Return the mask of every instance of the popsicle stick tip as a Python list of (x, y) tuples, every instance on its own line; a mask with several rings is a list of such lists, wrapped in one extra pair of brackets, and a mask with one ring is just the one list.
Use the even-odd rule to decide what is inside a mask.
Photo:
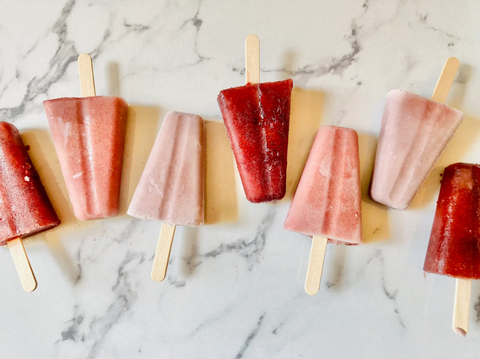
[(30, 263), (21, 238), (16, 238), (6, 242), (9, 249), (22, 285), (23, 289), (27, 292), (33, 292), (37, 287), (37, 282)]
[(92, 58), (87, 53), (81, 53), (78, 58), (78, 66), (80, 81), (81, 93), (82, 97), (88, 97), (95, 96), (96, 94), (94, 77), (93, 68)]
[(31, 292), (35, 291), (37, 287), (37, 282), (35, 281), (33, 281), (28, 284), (30, 285), (23, 285), (23, 289), (27, 292)]
[(328, 239), (324, 237), (320, 237), (314, 236), (312, 239), (312, 243), (305, 285), (305, 289), (306, 293), (310, 295), (314, 295), (318, 293), (320, 285), (325, 255)]
[(90, 55), (86, 53), (83, 53), (78, 56), (78, 61), (88, 61), (92, 62), (92, 59)]
[(457, 335), (462, 336), (466, 336), (468, 331), (469, 323), (469, 314), (471, 291), (472, 285), (472, 281), (468, 279), (456, 279), (454, 309), (452, 326), (453, 330)]
[(247, 36), (245, 41), (247, 42), (245, 43), (259, 43), (260, 41), (258, 36), (254, 34), (251, 34)]
[(458, 58), (454, 57), (449, 57), (446, 61), (446, 63), (449, 63), (451, 65), (458, 65), (456, 66), (460, 65), (460, 60)]
[(157, 248), (152, 269), (151, 276), (152, 279), (157, 282), (160, 282), (164, 280), (166, 276), (173, 240), (175, 233), (176, 226), (163, 223), (162, 226), (160, 236), (158, 241)]
[(317, 286), (310, 286), (309, 283), (306, 283), (305, 286), (305, 291), (308, 295), (313, 296), (317, 294), (319, 290), (319, 287)]
[(166, 277), (166, 275), (164, 275), (152, 272), (151, 276), (152, 280), (154, 280), (156, 282), (162, 282)]

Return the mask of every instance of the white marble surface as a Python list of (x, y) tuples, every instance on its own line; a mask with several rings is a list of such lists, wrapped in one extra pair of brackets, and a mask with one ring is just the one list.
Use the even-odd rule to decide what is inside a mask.
[[(214, 1), (210, 0), (118, 1), (0, 1), (0, 119), (16, 123), (31, 148), (31, 155), (63, 223), (61, 227), (26, 241), (26, 247), (39, 282), (36, 293), (23, 293), (7, 248), (0, 248), (0, 358), (211, 358), (478, 358), (480, 350), (480, 285), (473, 283), (470, 332), (466, 338), (456, 337), (451, 329), (454, 279), (423, 275), (422, 267), (439, 187), (439, 174), (444, 166), (455, 161), (479, 161), (480, 144), (480, 3), (475, 0), (380, 0)], [(251, 32), (261, 37), (261, 78), (265, 81), (293, 77), (296, 88), (293, 98), (289, 188), (290, 194), (314, 132), (320, 124), (336, 124), (355, 128), (360, 134), (363, 191), (367, 190), (386, 92), (397, 87), (429, 97), (446, 58), (453, 55), (462, 61), (461, 71), (447, 103), (466, 112), (467, 118), (408, 211), (398, 212), (374, 205), (364, 193), (364, 247), (329, 247), (320, 294), (310, 298), (303, 290), (310, 239), (281, 229), (290, 202), (256, 205), (247, 202), (232, 166), (221, 127), (210, 124), (211, 146), (219, 146), (210, 151), (209, 214), (211, 221), (230, 221), (198, 228), (180, 228), (175, 239), (167, 281), (161, 284), (151, 281), (149, 275), (160, 224), (132, 219), (124, 214), (110, 220), (80, 223), (73, 216), (41, 103), (45, 99), (79, 95), (76, 59), (80, 52), (89, 52), (94, 58), (97, 93), (123, 96), (131, 105), (122, 198), (124, 212), (165, 112), (172, 110), (196, 113), (209, 120), (221, 121), (215, 97), (220, 89), (243, 84), (243, 40)], [(236, 199), (228, 188), (236, 180)]]

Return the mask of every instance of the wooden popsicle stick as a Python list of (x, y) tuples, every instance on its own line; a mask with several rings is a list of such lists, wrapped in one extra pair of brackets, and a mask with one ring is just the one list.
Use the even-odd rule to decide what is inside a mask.
[(83, 53), (79, 55), (78, 60), (78, 65), (80, 80), (81, 89), (81, 93), (82, 97), (87, 97), (96, 96), (93, 68), (92, 59), (88, 54)]
[(252, 34), (246, 37), (245, 44), (245, 63), (246, 67), (245, 74), (245, 79), (246, 83), (251, 83), (253, 84), (260, 83), (260, 43), (259, 39), (256, 35)]
[(305, 285), (305, 290), (307, 294), (311, 295), (315, 295), (319, 290), (323, 268), (328, 238), (315, 236), (312, 239), (312, 243), (310, 256)]
[(454, 57), (449, 57), (446, 61), (436, 85), (435, 89), (431, 98), (433, 100), (438, 102), (445, 103), (449, 92), (452, 85), (460, 65), (460, 61)]
[(151, 276), (152, 280), (159, 282), (165, 279), (174, 236), (176, 227), (175, 225), (171, 225), (164, 223), (162, 223), (161, 231), (154, 260)]
[(466, 336), (468, 331), (469, 321), (469, 315), (471, 292), (472, 285), (472, 281), (468, 279), (456, 279), (456, 283), (455, 296), (454, 306), (453, 321), (452, 326), (455, 333), (460, 336)]
[(26, 292), (30, 292), (34, 291), (37, 287), (37, 282), (23, 244), (22, 240), (20, 237), (7, 241), (7, 244), (14, 262), (18, 274), (23, 288)]

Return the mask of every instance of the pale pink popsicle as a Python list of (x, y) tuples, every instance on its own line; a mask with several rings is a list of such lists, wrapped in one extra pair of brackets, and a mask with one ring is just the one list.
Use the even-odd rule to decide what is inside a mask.
[(412, 200), (464, 118), (463, 113), (443, 104), (406, 91), (398, 90), (393, 90), (388, 93), (377, 150), (371, 190), (371, 196), (375, 201), (396, 209), (407, 209)]
[(161, 221), (171, 225), (184, 225), (195, 226), (204, 224), (204, 150), (205, 132), (203, 119), (196, 115), (177, 112), (170, 112), (166, 116), (139, 182), (127, 213), (136, 218)]
[(285, 229), (311, 236), (327, 237), (336, 244), (362, 244), (361, 207), (361, 199), (359, 157), (358, 136), (356, 130), (334, 126), (323, 126), (318, 131), (299, 183), (284, 225)]
[(123, 99), (116, 97), (95, 96), (80, 98), (63, 98), (45, 101), (44, 105), (55, 146), (75, 214), (78, 219), (83, 220), (106, 218), (116, 215), (119, 207), (119, 197), (123, 157), (125, 132), (128, 106)]

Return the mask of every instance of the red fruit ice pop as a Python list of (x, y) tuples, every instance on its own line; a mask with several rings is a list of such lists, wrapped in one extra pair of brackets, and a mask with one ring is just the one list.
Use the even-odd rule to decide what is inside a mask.
[(254, 35), (250, 35), (246, 41), (246, 85), (221, 91), (217, 99), (235, 158), (247, 199), (255, 203), (278, 200), (284, 197), (286, 190), (286, 175), (291, 93), (294, 82), (290, 79), (283, 81), (264, 83), (259, 83), (259, 39)]
[(60, 222), (52, 206), (41, 182), (39, 176), (32, 163), (18, 131), (15, 126), (6, 122), (0, 122), (0, 246), (8, 244), (23, 286), (26, 291), (33, 291), (37, 284), (21, 239), (25, 238), (57, 226)]
[(425, 272), (448, 276), (457, 278), (457, 291), (453, 327), (455, 332), (460, 335), (466, 335), (468, 328), (468, 316), (470, 299), (471, 279), (480, 279), (480, 165), (461, 163), (456, 163), (447, 167), (444, 172), (436, 212), (426, 256), (424, 267)]

